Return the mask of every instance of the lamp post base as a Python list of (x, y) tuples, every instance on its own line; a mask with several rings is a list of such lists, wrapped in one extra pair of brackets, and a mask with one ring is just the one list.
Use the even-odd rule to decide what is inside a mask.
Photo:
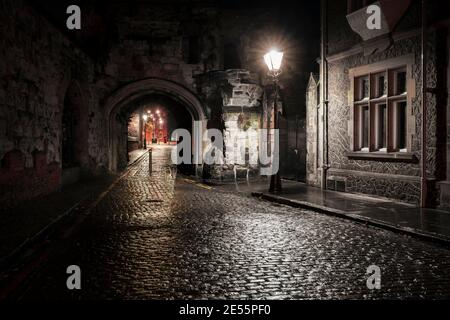
[(272, 193), (279, 193), (282, 191), (281, 178), (279, 174), (278, 174), (271, 176), (271, 178), (269, 192)]

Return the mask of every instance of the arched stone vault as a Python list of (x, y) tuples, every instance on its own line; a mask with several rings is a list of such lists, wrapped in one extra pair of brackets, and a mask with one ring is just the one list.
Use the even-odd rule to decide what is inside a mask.
[(184, 105), (191, 115), (193, 121), (203, 121), (203, 128), (206, 128), (206, 123), (207, 119), (205, 109), (200, 101), (190, 90), (179, 84), (168, 80), (155, 78), (150, 78), (141, 80), (125, 85), (114, 92), (106, 101), (104, 107), (106, 118), (108, 122), (107, 130), (108, 144), (108, 166), (110, 171), (115, 172), (118, 168), (118, 147), (122, 129), (116, 120), (117, 116), (124, 107), (142, 97), (152, 93), (156, 93), (168, 96)]

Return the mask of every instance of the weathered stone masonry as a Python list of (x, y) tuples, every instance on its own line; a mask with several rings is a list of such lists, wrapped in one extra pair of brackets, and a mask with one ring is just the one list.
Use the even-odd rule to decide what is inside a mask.
[[(0, 157), (2, 164), (0, 171), (0, 201), (3, 202), (26, 198), (54, 191), (60, 187), (61, 173), (61, 126), (62, 108), (67, 90), (71, 83), (75, 81), (80, 84), (80, 89), (88, 111), (84, 115), (89, 118), (90, 128), (94, 128), (97, 115), (91, 89), (87, 84), (92, 82), (94, 69), (90, 59), (70, 42), (55, 28), (31, 8), (20, 1), (0, 1), (0, 37), (1, 41), (0, 50), (0, 128)], [(96, 141), (101, 135), (91, 130), (89, 134), (89, 153), (90, 159), (85, 166), (98, 165), (97, 148), (100, 143)]]
[[(108, 44), (97, 55), (83, 45), (83, 38), (92, 41), (98, 38), (88, 34), (91, 23), (87, 22), (87, 29), (71, 38), (64, 26), (48, 19), (25, 1), (2, 0), (0, 4), (0, 57), (0, 187), (0, 203), (11, 205), (21, 200), (50, 193), (60, 188), (63, 182), (72, 182), (81, 177), (117, 170), (126, 165), (127, 121), (133, 102), (153, 93), (169, 96), (196, 114), (193, 119), (204, 121), (204, 128), (218, 128), (226, 133), (238, 129), (258, 129), (261, 125), (262, 100), (263, 92), (260, 74), (267, 72), (260, 56), (254, 57), (255, 49), (259, 44), (250, 40), (263, 37), (261, 26), (271, 25), (266, 14), (258, 16), (251, 13), (238, 17), (229, 12), (221, 12), (215, 4), (205, 5), (184, 4), (180, 7), (168, 4), (136, 4), (131, 9), (119, 4), (112, 4), (108, 9), (109, 29), (103, 26), (94, 30), (108, 31), (98, 40)], [(76, 171), (64, 163), (63, 119), (67, 109), (72, 114), (75, 127), (74, 134), (73, 160)], [(232, 178), (234, 167), (226, 166), (213, 168), (213, 172), (204, 172), (200, 165), (201, 174), (212, 174), (213, 178), (222, 179)], [(245, 164), (242, 169), (257, 173), (257, 168)], [(211, 84), (202, 83), (202, 78), (211, 80)], [(248, 24), (249, 16), (256, 23)], [(232, 66), (236, 69), (226, 71)]]
[[(329, 44), (328, 69), (329, 110), (328, 115), (328, 146), (329, 168), (327, 174), (328, 186), (338, 186), (333, 181), (341, 182), (345, 185), (338, 188), (342, 191), (367, 194), (395, 199), (418, 204), (420, 199), (421, 119), (421, 89), (422, 85), (421, 64), (421, 37), (416, 28), (421, 19), (417, 20), (419, 7), (414, 3), (396, 30), (396, 36), (389, 47), (372, 54), (363, 53), (364, 46), (357, 38), (353, 37), (346, 20), (346, 1), (334, 2), (329, 2), (328, 37)], [(402, 66), (403, 61), (413, 60), (409, 71), (410, 95), (410, 104), (408, 118), (408, 135), (411, 140), (411, 152), (414, 156), (412, 161), (402, 161), (366, 159), (355, 159), (347, 155), (351, 150), (353, 135), (352, 106), (351, 70), (379, 63), (388, 63), (396, 58)], [(427, 85), (430, 89), (428, 95), (427, 118), (427, 167), (429, 182), (429, 192), (432, 203), (437, 204), (439, 197), (436, 181), (440, 178), (440, 168), (446, 166), (438, 152), (439, 131), (438, 124), (438, 97), (441, 85), (437, 80), (438, 75), (437, 64), (439, 57), (437, 50), (438, 39), (436, 33), (430, 33), (428, 46)], [(320, 177), (309, 162), (308, 178), (309, 184), (318, 185)], [(315, 117), (311, 115), (314, 103), (310, 103), (308, 121), (315, 121)], [(309, 91), (309, 100), (313, 100), (314, 93)], [(310, 140), (316, 136), (315, 132), (308, 135)], [(344, 34), (348, 34), (347, 40), (341, 40)], [(314, 157), (308, 156), (308, 162), (313, 161)], [(441, 117), (445, 112), (445, 108), (441, 108)], [(359, 51), (353, 48), (362, 44)], [(355, 52), (347, 53), (350, 48)], [(316, 146), (310, 145), (311, 151)]]
[[(246, 70), (234, 69), (236, 70), (219, 71), (211, 72), (203, 75), (197, 78), (197, 87), (206, 104), (207, 108), (211, 111), (210, 119), (208, 127), (220, 129), (224, 134), (223, 160), (225, 164), (211, 167), (204, 165), (202, 174), (207, 178), (225, 180), (234, 179), (234, 170), (242, 169), (245, 170), (245, 178), (247, 168), (252, 175), (258, 175), (258, 154), (252, 153), (250, 149), (259, 151), (257, 130), (261, 128), (261, 122), (262, 100), (263, 90), (260, 84), (259, 76)], [(246, 155), (245, 163), (239, 164), (235, 164), (235, 155), (242, 151), (237, 148), (242, 146)], [(240, 137), (240, 133), (248, 134)]]
[[(193, 64), (182, 50), (187, 38), (183, 33), (185, 26), (171, 15), (171, 7), (164, 12), (150, 8), (140, 11), (142, 19), (133, 18), (118, 6), (115, 17), (119, 26), (118, 42), (107, 55), (106, 64), (95, 61), (24, 1), (5, 1), (0, 2), (0, 19), (2, 23), (0, 31), (1, 44), (0, 93), (0, 157), (2, 164), (0, 175), (0, 201), (5, 204), (55, 191), (61, 186), (63, 173), (61, 160), (62, 130), (61, 124), (64, 104), (68, 100), (75, 100), (74, 106), (82, 110), (74, 110), (78, 114), (77, 125), (87, 124), (81, 131), (87, 133), (85, 137), (77, 141), (81, 169), (87, 174), (105, 171), (108, 167), (108, 138), (106, 134), (109, 120), (104, 110), (104, 102), (117, 89), (133, 82), (148, 78), (163, 78), (194, 90), (192, 76), (212, 68), (218, 68), (219, 58), (211, 31), (215, 28), (209, 24), (188, 28), (186, 32), (206, 37), (205, 43), (209, 44)], [(217, 23), (217, 19), (211, 19), (215, 12), (206, 10), (192, 15), (210, 15), (210, 22)], [(136, 21), (152, 21), (145, 24), (136, 23)]]

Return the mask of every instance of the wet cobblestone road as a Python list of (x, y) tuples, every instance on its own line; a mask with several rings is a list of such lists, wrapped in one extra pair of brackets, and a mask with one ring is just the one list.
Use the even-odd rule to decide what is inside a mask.
[[(330, 299), (413, 298), (450, 298), (450, 250), (391, 232), (377, 229), (309, 211), (277, 205), (242, 195), (200, 185), (177, 176), (169, 165), (170, 149), (161, 147), (154, 151), (154, 174), (148, 178), (148, 158), (135, 164), (99, 204), (72, 238), (61, 244), (60, 253), (51, 257), (31, 282), (23, 298), (82, 299), (186, 299)], [(82, 290), (69, 292), (66, 287), (66, 268), (70, 265), (79, 265), (82, 271)], [(366, 268), (374, 264), (381, 268), (381, 290), (370, 291), (367, 287)]]

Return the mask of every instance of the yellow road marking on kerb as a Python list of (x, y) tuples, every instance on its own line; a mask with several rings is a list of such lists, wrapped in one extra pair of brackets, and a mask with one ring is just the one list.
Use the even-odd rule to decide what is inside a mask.
[(204, 184), (196, 182), (196, 181), (190, 179), (186, 179), (185, 177), (184, 181), (199, 187), (207, 190), (212, 190), (213, 188)]
[(209, 190), (212, 190), (213, 188), (209, 186), (199, 183), (196, 183), (196, 186)]

